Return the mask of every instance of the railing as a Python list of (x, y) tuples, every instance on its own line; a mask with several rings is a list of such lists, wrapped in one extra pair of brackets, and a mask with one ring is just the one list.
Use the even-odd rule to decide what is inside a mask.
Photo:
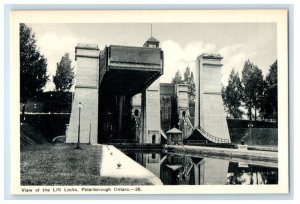
[(199, 144), (208, 144), (208, 141), (204, 139), (202, 140), (186, 140), (185, 143), (186, 145)]
[(193, 131), (193, 126), (191, 122), (190, 121), (189, 117), (187, 117), (187, 135), (191, 135)]
[(229, 139), (218, 138), (218, 137), (212, 135), (207, 132), (200, 126), (197, 128), (202, 135), (209, 140), (215, 143), (230, 143), (229, 140)]
[(190, 173), (190, 172), (194, 165), (191, 161), (185, 168), (183, 172), (183, 173), (185, 176), (186, 178)]
[(186, 139), (193, 133), (194, 129), (192, 123), (190, 121), (189, 117), (186, 117), (185, 119), (184, 126), (184, 130), (185, 136), (184, 134), (184, 139)]

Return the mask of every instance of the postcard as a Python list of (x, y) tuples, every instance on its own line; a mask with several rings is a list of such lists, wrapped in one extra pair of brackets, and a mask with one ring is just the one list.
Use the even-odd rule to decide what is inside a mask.
[(11, 11), (10, 35), (11, 63), (10, 71), (11, 97), (11, 192), (16, 195), (83, 194), (278, 194), (289, 193), (288, 73), (288, 11), (284, 9), (262, 9), (258, 10), (108, 10), (72, 11), (68, 10), (42, 11)]

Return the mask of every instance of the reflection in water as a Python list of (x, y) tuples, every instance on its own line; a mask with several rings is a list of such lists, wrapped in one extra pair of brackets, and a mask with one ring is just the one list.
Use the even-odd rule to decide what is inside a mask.
[(278, 169), (276, 168), (272, 168), (259, 166), (251, 165), (247, 165), (239, 163), (230, 163), (229, 168), (227, 179), (227, 184), (232, 184), (253, 185), (257, 185), (274, 184), (278, 184)]
[(265, 167), (253, 165), (249, 165), (245, 163), (230, 162), (226, 160), (211, 158), (202, 158), (183, 156), (172, 154), (148, 153), (133, 153), (131, 152), (126, 154), (145, 167), (161, 179), (162, 183), (166, 185), (239, 185), (255, 185), (278, 184), (278, 169), (276, 168)]

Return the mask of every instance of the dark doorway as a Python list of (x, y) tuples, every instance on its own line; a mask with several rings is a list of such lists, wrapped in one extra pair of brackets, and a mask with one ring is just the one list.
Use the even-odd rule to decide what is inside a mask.
[(156, 135), (152, 135), (152, 142), (153, 144), (156, 143)]

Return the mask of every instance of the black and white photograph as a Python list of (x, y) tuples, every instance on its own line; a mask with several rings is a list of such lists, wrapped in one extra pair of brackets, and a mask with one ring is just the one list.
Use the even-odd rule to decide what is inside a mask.
[(14, 93), (14, 152), (14, 193), (19, 194), (108, 194), (114, 193), (143, 194), (155, 193), (162, 194), (194, 193), (198, 194), (213, 193), (288, 193), (288, 159), (287, 78), (287, 10), (275, 10), (245, 11), (134, 11), (56, 12), (37, 11), (15, 12), (12, 18), (14, 72), (19, 78), (13, 83)]

